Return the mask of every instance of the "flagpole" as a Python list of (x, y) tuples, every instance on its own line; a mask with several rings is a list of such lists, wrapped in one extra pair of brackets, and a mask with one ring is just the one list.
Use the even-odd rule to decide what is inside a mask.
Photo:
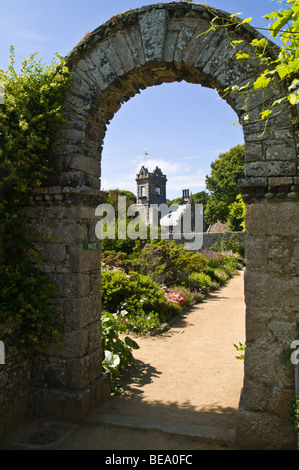
[(149, 157), (149, 155), (145, 150), (144, 154), (145, 158), (145, 163), (144, 161), (145, 165), (145, 168), (147, 168), (147, 162), (146, 157)]

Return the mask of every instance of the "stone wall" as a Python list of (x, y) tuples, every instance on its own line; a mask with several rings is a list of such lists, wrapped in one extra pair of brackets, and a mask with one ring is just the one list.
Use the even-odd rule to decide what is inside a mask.
[[(109, 378), (102, 372), (100, 276), (100, 248), (95, 235), (95, 209), (102, 199), (102, 195), (91, 191), (63, 191), (59, 188), (42, 188), (36, 192), (36, 206), (28, 210), (31, 220), (41, 233), (51, 237), (51, 242), (43, 244), (43, 268), (59, 289), (59, 297), (56, 303), (56, 313), (64, 320), (63, 342), (62, 346), (52, 346), (46, 353), (35, 358), (33, 373), (34, 412), (38, 416), (48, 416), (53, 418), (78, 420), (84, 416), (100, 401), (110, 394)], [(87, 249), (90, 245), (94, 249)]]
[(290, 404), (294, 395), (294, 368), (290, 362), (286, 365), (283, 359), (285, 351), (289, 350), (291, 341), (297, 337), (299, 294), (299, 239), (298, 235), (299, 217), (299, 202), (274, 197), (269, 199), (262, 199), (259, 203), (249, 204), (247, 208), (246, 226), (247, 230), (246, 243), (247, 263), (245, 275), (246, 331), (245, 376), (243, 395), (244, 402), (239, 411), (239, 436), (243, 447), (276, 449), (291, 448), (294, 444), (294, 430), (290, 421), (285, 419), (290, 411)]
[(203, 241), (202, 250), (209, 248), (212, 244), (217, 243), (221, 243), (222, 240), (231, 238), (232, 235), (238, 239), (240, 241), (244, 243), (245, 241), (245, 232), (215, 232), (211, 233), (207, 232), (203, 232)]
[(0, 324), (0, 337), (5, 346), (4, 364), (0, 364), (0, 438), (7, 434), (12, 430), (26, 421), (33, 413), (33, 396), (31, 376), (33, 361), (32, 355), (26, 354), (21, 350), (15, 347), (11, 347), (8, 343), (12, 330)]
[[(245, 244), (245, 240), (246, 236), (245, 232), (205, 232), (201, 233), (196, 231), (197, 240), (202, 240), (202, 247), (198, 250), (204, 250), (208, 249), (215, 243), (220, 243), (224, 239), (230, 239), (232, 235), (236, 238), (241, 242)], [(186, 241), (191, 240), (196, 235), (192, 232), (187, 234)], [(184, 239), (173, 239), (178, 244), (184, 244)], [(171, 233), (170, 235), (169, 239), (172, 239)]]

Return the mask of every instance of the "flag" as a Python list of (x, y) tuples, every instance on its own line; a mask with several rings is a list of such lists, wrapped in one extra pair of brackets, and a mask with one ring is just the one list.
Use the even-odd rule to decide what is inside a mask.
[(149, 155), (146, 151), (145, 153), (145, 156), (148, 157), (149, 157)]

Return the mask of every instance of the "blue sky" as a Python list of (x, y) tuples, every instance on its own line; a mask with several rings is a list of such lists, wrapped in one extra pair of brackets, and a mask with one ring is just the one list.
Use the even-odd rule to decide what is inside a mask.
[[(142, 164), (146, 163), (151, 171), (157, 164), (167, 176), (167, 198), (172, 199), (181, 195), (182, 189), (188, 189), (194, 193), (205, 189), (205, 176), (210, 173), (210, 164), (223, 152), (238, 144), (243, 144), (243, 133), (240, 125), (236, 123), (237, 116), (227, 104), (219, 98), (215, 91), (194, 85), (181, 82), (147, 88), (122, 106), (109, 125), (104, 142), (102, 165), (102, 189), (127, 189), (136, 193), (135, 177)], [(146, 5), (158, 3), (146, 0), (52, 0), (48, 2), (41, 0), (5, 0), (1, 2), (0, 29), (1, 38), (0, 59), (0, 68), (6, 69), (9, 63), (9, 47), (14, 44), (18, 67), (24, 57), (38, 51), (37, 57), (49, 64), (56, 52), (63, 56), (68, 54), (78, 42), (88, 31), (92, 31), (115, 14)], [(279, 8), (274, 0), (208, 0), (208, 5), (232, 13), (238, 13), (241, 18), (253, 17), (252, 26), (265, 27), (268, 21), (261, 16)], [(145, 150), (151, 156), (145, 160), (144, 154)]]

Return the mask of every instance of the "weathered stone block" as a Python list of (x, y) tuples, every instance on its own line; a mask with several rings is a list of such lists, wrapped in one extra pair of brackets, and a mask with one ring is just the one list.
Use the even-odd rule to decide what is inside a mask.
[(47, 353), (55, 356), (59, 356), (65, 358), (81, 357), (90, 354), (95, 350), (101, 348), (101, 321), (99, 320), (85, 327), (78, 330), (74, 330), (67, 332), (63, 334), (63, 345), (61, 346), (52, 345), (48, 348)]
[(268, 160), (273, 160), (277, 161), (284, 160), (294, 160), (296, 157), (296, 152), (294, 148), (286, 144), (285, 145), (279, 144), (275, 144), (277, 145), (271, 145), (270, 147), (266, 148), (266, 153), (265, 153), (267, 161)]
[(293, 183), (293, 178), (291, 177), (270, 177), (268, 180), (269, 186), (271, 187), (288, 185), (292, 185)]
[[(92, 61), (99, 70), (104, 79), (107, 83), (108, 85), (112, 83), (117, 78), (117, 74), (112, 67), (110, 63), (108, 58), (101, 48), (100, 45), (99, 47), (95, 47), (90, 54), (90, 57)], [(94, 76), (94, 70), (90, 75)]]
[(101, 42), (101, 49), (105, 54), (114, 71), (115, 71), (118, 76), (124, 75), (124, 71), (120, 58), (113, 47), (111, 43), (110, 39)]
[(245, 174), (247, 177), (256, 176), (284, 176), (295, 175), (296, 171), (296, 165), (294, 162), (284, 161), (271, 160), (265, 161), (249, 162), (245, 164)]
[(269, 242), (267, 238), (262, 236), (253, 237), (251, 236), (246, 236), (245, 243), (246, 250), (247, 268), (266, 268), (268, 261), (268, 244)]
[(56, 285), (61, 296), (64, 297), (71, 297), (75, 298), (80, 297), (85, 297), (89, 295), (91, 290), (90, 285), (90, 278), (88, 274), (84, 273), (78, 273), (74, 274), (66, 273), (64, 274), (56, 273), (51, 274), (51, 278)]
[(245, 158), (246, 162), (250, 162), (263, 160), (263, 149), (261, 143), (251, 142), (247, 142), (245, 148)]
[(289, 419), (280, 417), (262, 412), (248, 411), (242, 406), (240, 406), (238, 411), (237, 424), (237, 439), (241, 449), (248, 450), (296, 450), (296, 440), (293, 426)]
[(150, 11), (148, 14), (140, 16), (139, 21), (140, 29), (145, 58), (147, 62), (155, 60), (162, 60), (164, 49), (165, 40), (167, 24), (167, 18), (168, 16), (166, 10), (158, 10), (154, 11)]
[(178, 32), (169, 31), (167, 34), (165, 42), (165, 47), (163, 60), (166, 62), (173, 62), (174, 55), (176, 48), (176, 44), (178, 36)]
[(145, 59), (142, 41), (139, 26), (135, 26), (130, 28), (126, 31), (126, 41), (127, 43), (136, 67), (140, 67), (140, 66), (145, 64)]
[(85, 388), (100, 376), (102, 371), (102, 349), (100, 348), (90, 354), (80, 358), (68, 359), (66, 367), (66, 381), (67, 385), (70, 389), (81, 390)]
[(68, 165), (68, 169), (73, 170), (77, 170), (99, 178), (100, 176), (100, 166), (98, 161), (92, 158), (86, 156), (80, 155), (73, 155), (69, 157)]
[(203, 70), (213, 56), (218, 46), (223, 42), (225, 34), (223, 30), (219, 30), (216, 34), (209, 32), (202, 40), (202, 44), (204, 44), (204, 48), (200, 48), (199, 52), (198, 57), (195, 64), (195, 68)]
[(39, 417), (62, 420), (65, 420), (73, 422), (80, 421), (101, 401), (108, 398), (110, 394), (110, 388), (109, 377), (105, 374), (101, 374), (91, 385), (80, 391), (74, 390), (70, 390), (66, 391), (54, 389), (46, 389), (35, 387), (34, 392), (35, 416)]
[(134, 69), (134, 60), (125, 38), (125, 34), (120, 33), (111, 37), (110, 42), (111, 40), (111, 44), (115, 51), (121, 62), (121, 68), (127, 73)]
[(68, 252), (70, 263), (70, 268), (71, 272), (84, 273), (89, 273), (96, 270), (98, 271), (98, 278), (100, 275), (100, 249), (92, 250), (88, 250), (84, 248), (84, 244), (75, 245), (75, 244), (68, 247)]
[(62, 221), (53, 229), (52, 234), (53, 240), (59, 243), (82, 243), (87, 241), (87, 227), (82, 224), (82, 225), (78, 222), (69, 223), (68, 221)]
[(249, 379), (247, 379), (244, 385), (243, 392), (243, 398), (246, 403), (246, 411), (262, 411), (267, 409), (271, 398), (271, 393), (269, 388), (266, 384), (258, 383), (254, 382)]
[(70, 297), (64, 299), (64, 303), (65, 321), (71, 328), (78, 329), (83, 327), (100, 319), (101, 313), (101, 297), (99, 293), (82, 298), (74, 298)]
[(191, 27), (187, 25), (184, 25), (180, 30), (177, 38), (175, 54), (173, 59), (175, 63), (179, 63), (182, 62), (182, 57), (183, 57), (187, 47), (194, 34), (195, 28), (195, 26)]
[(96, 84), (97, 86), (101, 91), (101, 92), (105, 91), (108, 87), (108, 83), (105, 78), (101, 71), (100, 67), (98, 65), (92, 62), (92, 59), (90, 56), (90, 60), (92, 63), (93, 67), (93, 68), (88, 71), (88, 74)]
[(258, 272), (248, 271), (247, 269), (245, 279), (245, 303), (251, 307), (258, 306), (266, 306), (270, 307), (278, 305), (298, 305), (299, 301), (299, 278), (295, 277), (291, 279), (282, 279), (278, 277), (274, 277), (274, 273), (270, 273), (268, 269), (267, 274)]
[(49, 261), (53, 264), (65, 261), (67, 253), (66, 248), (66, 247), (60, 244), (50, 243), (44, 243), (42, 249), (42, 258), (45, 262)]
[(267, 235), (293, 236), (297, 237), (298, 233), (299, 219), (299, 208), (297, 203), (289, 201), (285, 202), (279, 201), (262, 201), (257, 204), (252, 204), (247, 207), (246, 222), (246, 229), (249, 234), (256, 235), (262, 234)]

